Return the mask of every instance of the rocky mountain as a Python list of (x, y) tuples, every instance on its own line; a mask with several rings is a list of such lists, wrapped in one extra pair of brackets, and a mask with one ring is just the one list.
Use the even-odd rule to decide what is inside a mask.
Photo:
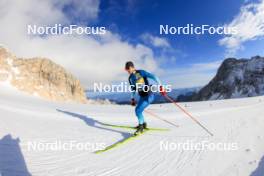
[(229, 58), (225, 60), (221, 65), (217, 72), (216, 76), (209, 82), (209, 84), (204, 87), (195, 95), (192, 98), (193, 101), (211, 100), (220, 99), (247, 97), (262, 95), (264, 94), (264, 57), (256, 56), (249, 59), (241, 59)]
[(51, 100), (58, 101), (73, 101), (82, 103), (86, 103), (86, 96), (83, 88), (79, 80), (75, 78), (72, 74), (68, 73), (64, 68), (60, 66), (48, 59), (44, 58), (29, 58), (31, 59), (18, 58), (4, 48), (0, 46), (0, 81), (5, 81), (9, 83), (13, 86), (20, 90)]

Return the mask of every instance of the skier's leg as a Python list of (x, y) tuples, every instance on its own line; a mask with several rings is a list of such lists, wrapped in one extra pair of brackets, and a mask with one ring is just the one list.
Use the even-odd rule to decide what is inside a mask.
[(144, 123), (144, 119), (143, 112), (146, 107), (150, 104), (148, 100), (148, 97), (143, 97), (145, 98), (140, 97), (140, 99), (136, 107), (135, 112), (139, 122), (139, 124), (143, 124)]
[(153, 93), (152, 93), (148, 96), (148, 101), (150, 105), (154, 100), (155, 97)]

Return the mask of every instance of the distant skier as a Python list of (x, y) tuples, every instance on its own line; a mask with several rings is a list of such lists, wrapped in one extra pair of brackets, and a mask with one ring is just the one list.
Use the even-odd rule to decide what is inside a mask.
[(159, 79), (154, 75), (144, 70), (136, 70), (134, 66), (133, 62), (129, 61), (125, 63), (125, 69), (129, 74), (129, 78), (128, 78), (131, 88), (132, 88), (131, 105), (134, 106), (136, 105), (135, 96), (136, 92), (138, 93), (140, 98), (139, 99), (138, 103), (135, 109), (136, 117), (137, 115), (139, 125), (136, 127), (137, 129), (134, 135), (141, 133), (147, 128), (147, 124), (144, 119), (143, 113), (144, 109), (150, 105), (154, 100), (154, 95), (152, 91), (150, 90), (151, 86), (149, 83), (148, 78), (153, 80), (157, 83), (159, 91), (163, 95), (167, 94), (166, 93), (164, 89), (161, 85), (161, 83)]

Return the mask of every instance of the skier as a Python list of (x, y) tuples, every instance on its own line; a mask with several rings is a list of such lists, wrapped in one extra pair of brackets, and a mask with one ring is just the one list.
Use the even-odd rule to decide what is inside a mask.
[[(143, 113), (144, 109), (150, 105), (154, 100), (154, 96), (153, 92), (151, 92), (149, 83), (148, 78), (154, 80), (157, 84), (159, 86), (159, 90), (162, 95), (165, 95), (166, 93), (164, 89), (161, 85), (161, 83), (159, 79), (154, 75), (144, 70), (137, 70), (134, 66), (133, 62), (129, 61), (125, 63), (125, 70), (128, 72), (129, 76), (128, 80), (132, 89), (131, 104), (131, 105), (136, 107), (135, 109), (135, 113), (138, 119), (139, 124), (136, 128), (136, 133), (135, 131), (134, 135), (138, 135), (138, 134), (143, 132), (143, 130), (147, 128), (147, 124), (144, 119)], [(135, 96), (136, 92), (137, 92), (140, 98), (136, 106)]]

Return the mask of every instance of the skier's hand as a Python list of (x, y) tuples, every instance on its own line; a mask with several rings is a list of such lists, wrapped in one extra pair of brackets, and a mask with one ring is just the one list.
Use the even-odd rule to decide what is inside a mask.
[(161, 86), (159, 87), (160, 93), (162, 96), (165, 96), (167, 93), (163, 86)]
[(132, 98), (131, 101), (131, 106), (135, 106), (136, 104), (136, 102), (134, 98)]

